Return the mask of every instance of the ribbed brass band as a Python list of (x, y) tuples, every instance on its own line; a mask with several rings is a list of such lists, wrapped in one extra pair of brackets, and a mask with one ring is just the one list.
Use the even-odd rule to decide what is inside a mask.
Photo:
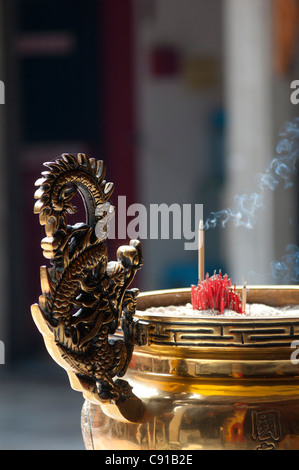
[(143, 352), (137, 347), (134, 354), (134, 357), (130, 365), (130, 370), (134, 370), (142, 373), (161, 375), (167, 377), (183, 377), (204, 378), (217, 377), (219, 378), (230, 377), (234, 378), (259, 377), (269, 378), (274, 377), (299, 377), (299, 365), (291, 362), (291, 355), (293, 350), (289, 349), (284, 359), (277, 359), (277, 355), (274, 350), (269, 354), (263, 355), (261, 354), (252, 356), (249, 354), (239, 354), (239, 350), (235, 349), (229, 358), (227, 354), (222, 354), (219, 349), (211, 351), (207, 354), (201, 354), (202, 351), (198, 352), (197, 357), (194, 353), (191, 357), (184, 356), (185, 351), (181, 350), (169, 351), (168, 355), (161, 351), (151, 349), (152, 354), (147, 354)]

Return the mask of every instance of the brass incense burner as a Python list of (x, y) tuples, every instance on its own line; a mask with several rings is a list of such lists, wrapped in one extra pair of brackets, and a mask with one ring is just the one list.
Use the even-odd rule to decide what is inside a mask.
[[(258, 318), (242, 315), (228, 318), (220, 316), (181, 315), (173, 309), (172, 314), (162, 315), (150, 313), (147, 309), (154, 306), (183, 305), (190, 301), (190, 289), (148, 292), (139, 294), (137, 289), (128, 289), (136, 271), (142, 267), (142, 255), (140, 242), (135, 240), (117, 250), (117, 261), (109, 263), (106, 249), (107, 224), (113, 213), (109, 200), (113, 186), (105, 181), (104, 164), (81, 154), (76, 156), (64, 155), (54, 162), (46, 164), (47, 170), (37, 184), (35, 212), (39, 215), (41, 224), (45, 225), (46, 237), (41, 241), (45, 257), (50, 260), (52, 267), (41, 267), (42, 294), (38, 303), (32, 306), (32, 315), (43, 336), (49, 353), (67, 371), (72, 388), (82, 392), (85, 399), (82, 411), (82, 431), (86, 449), (148, 449), (153, 450), (229, 449), (240, 450), (299, 449), (299, 365), (292, 361), (293, 341), (299, 340), (299, 317), (283, 316)], [(278, 306), (299, 304), (299, 286), (249, 287), (247, 302)], [(78, 190), (86, 204), (87, 222), (71, 226), (66, 223), (67, 214), (76, 210), (70, 201)]]

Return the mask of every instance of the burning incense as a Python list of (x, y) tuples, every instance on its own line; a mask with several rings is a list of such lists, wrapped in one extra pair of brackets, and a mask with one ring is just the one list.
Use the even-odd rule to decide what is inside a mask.
[(207, 310), (211, 309), (219, 311), (220, 314), (223, 314), (225, 308), (236, 311), (238, 313), (245, 313), (246, 299), (246, 284), (244, 284), (242, 300), (236, 290), (236, 286), (232, 287), (231, 281), (226, 274), (223, 276), (220, 270), (218, 275), (215, 270), (213, 277), (209, 277), (208, 272), (205, 276), (204, 239), (204, 222), (201, 218), (199, 222), (198, 231), (198, 284), (191, 286), (191, 301), (194, 310)]
[(242, 302), (238, 293), (236, 290), (236, 286), (232, 286), (231, 280), (228, 278), (227, 274), (223, 275), (220, 270), (219, 274), (214, 273), (214, 274), (211, 278), (207, 273), (204, 280), (198, 282), (198, 286), (191, 286), (191, 301), (194, 310), (208, 310), (210, 309), (218, 311), (222, 315), (225, 309), (229, 309), (239, 313), (244, 313)]
[(198, 280), (200, 281), (204, 280), (205, 274), (205, 266), (204, 247), (205, 249), (204, 242), (204, 223), (202, 219), (199, 221), (198, 234)]

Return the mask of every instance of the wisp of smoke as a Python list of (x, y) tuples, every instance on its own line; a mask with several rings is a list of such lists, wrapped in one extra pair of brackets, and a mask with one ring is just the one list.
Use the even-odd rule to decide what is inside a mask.
[(271, 263), (271, 269), (272, 275), (275, 280), (278, 284), (289, 284), (299, 282), (299, 247), (295, 245), (291, 244), (286, 247), (287, 254), (282, 257), (280, 261), (274, 262)]
[[(284, 190), (293, 186), (291, 179), (297, 169), (296, 165), (299, 157), (299, 118), (295, 118), (292, 122), (286, 122), (284, 129), (280, 134), (281, 139), (276, 148), (276, 155), (272, 160), (269, 166), (263, 174), (259, 173), (256, 177), (257, 191), (250, 194), (244, 194), (235, 196), (235, 200), (236, 204), (234, 209), (229, 208), (216, 212), (211, 212), (205, 221), (205, 230), (219, 226), (224, 228), (231, 219), (237, 227), (243, 226), (250, 229), (254, 226), (258, 209), (264, 208), (264, 191), (267, 189), (273, 191), (279, 189)], [(287, 254), (283, 256), (281, 260), (271, 263), (271, 270), (273, 279), (280, 284), (288, 284), (294, 282), (299, 282), (299, 247), (295, 245), (288, 245), (286, 248)]]
[(250, 229), (254, 226), (258, 209), (264, 208), (264, 190), (268, 189), (272, 191), (280, 188), (284, 190), (293, 186), (291, 179), (293, 175), (297, 170), (296, 166), (299, 156), (299, 118), (295, 118), (292, 122), (287, 122), (283, 130), (280, 134), (282, 138), (278, 144), (276, 150), (276, 155), (272, 160), (269, 166), (264, 173), (257, 174), (256, 181), (258, 187), (256, 191), (249, 194), (236, 195), (234, 199), (236, 203), (234, 208), (229, 208), (216, 212), (211, 212), (205, 221), (205, 230), (219, 226), (224, 228), (231, 219), (237, 227), (243, 226)]

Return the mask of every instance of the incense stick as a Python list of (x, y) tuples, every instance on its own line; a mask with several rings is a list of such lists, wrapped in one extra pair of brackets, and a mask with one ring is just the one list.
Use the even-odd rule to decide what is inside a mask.
[(199, 221), (198, 232), (198, 280), (201, 281), (204, 279), (205, 275), (205, 269), (204, 246), (204, 223), (202, 219)]

